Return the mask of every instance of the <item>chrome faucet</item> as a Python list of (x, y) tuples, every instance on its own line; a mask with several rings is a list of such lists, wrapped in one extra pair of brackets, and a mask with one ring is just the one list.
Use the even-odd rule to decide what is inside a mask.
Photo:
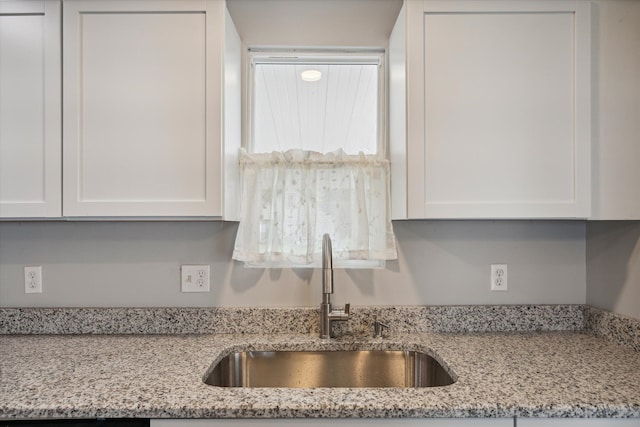
[(333, 291), (333, 272), (332, 249), (331, 240), (329, 234), (323, 234), (322, 259), (322, 289), (323, 295), (320, 310), (320, 338), (332, 338), (332, 323), (335, 321), (346, 321), (350, 319), (350, 305), (348, 302), (343, 309), (332, 309), (331, 298)]

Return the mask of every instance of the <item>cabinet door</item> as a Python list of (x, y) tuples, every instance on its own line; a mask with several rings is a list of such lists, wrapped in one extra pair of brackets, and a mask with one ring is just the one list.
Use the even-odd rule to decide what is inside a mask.
[(57, 217), (61, 215), (61, 135), (60, 0), (30, 1), (0, 1), (0, 217)]
[(64, 216), (221, 216), (221, 156), (222, 50), (224, 23), (224, 2), (213, 0), (66, 0), (63, 17), (64, 113)]
[(358, 427), (389, 427), (393, 426), (408, 427), (513, 427), (515, 421), (511, 418), (488, 418), (484, 419), (478, 418), (412, 418), (396, 419), (392, 418), (368, 419), (349, 418), (345, 419), (299, 419), (210, 419), (190, 420), (170, 419), (164, 420), (152, 419), (150, 423), (151, 427), (262, 427), (271, 426), (312, 427), (335, 426)]
[(525, 418), (517, 418), (517, 427), (632, 427), (640, 425), (640, 419), (599, 419), (595, 418), (591, 419), (547, 419)]
[(588, 3), (568, 1), (541, 2), (428, 0), (407, 2), (408, 216), (415, 218), (516, 218), (588, 217), (590, 208), (590, 7)]

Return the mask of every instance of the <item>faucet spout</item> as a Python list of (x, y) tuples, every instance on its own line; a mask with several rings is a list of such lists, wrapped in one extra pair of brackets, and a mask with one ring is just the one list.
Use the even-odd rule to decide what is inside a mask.
[(333, 272), (332, 249), (332, 245), (331, 240), (329, 234), (323, 234), (322, 257), (322, 266), (323, 274), (322, 278), (323, 280), (322, 284), (323, 288), (323, 297), (329, 295), (333, 293)]
[(350, 319), (350, 304), (347, 303), (343, 309), (332, 309), (331, 296), (333, 292), (333, 272), (332, 249), (331, 240), (329, 234), (323, 234), (322, 257), (322, 301), (320, 309), (320, 338), (326, 339), (332, 337), (332, 323), (335, 321), (345, 321)]

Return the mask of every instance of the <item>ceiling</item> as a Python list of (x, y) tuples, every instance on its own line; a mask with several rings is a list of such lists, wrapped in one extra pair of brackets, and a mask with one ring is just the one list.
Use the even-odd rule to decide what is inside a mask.
[(242, 40), (248, 46), (351, 46), (386, 47), (395, 22), (404, 0), (227, 0), (227, 7)]

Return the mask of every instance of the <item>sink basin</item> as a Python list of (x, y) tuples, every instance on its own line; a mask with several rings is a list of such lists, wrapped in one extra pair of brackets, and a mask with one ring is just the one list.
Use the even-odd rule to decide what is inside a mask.
[(449, 385), (455, 382), (444, 368), (432, 357), (424, 353), (413, 351), (387, 351), (371, 350), (369, 351), (253, 351), (235, 352), (223, 358), (206, 378), (205, 383), (213, 386), (226, 387), (277, 387), (300, 388), (335, 387), (428, 387)]

